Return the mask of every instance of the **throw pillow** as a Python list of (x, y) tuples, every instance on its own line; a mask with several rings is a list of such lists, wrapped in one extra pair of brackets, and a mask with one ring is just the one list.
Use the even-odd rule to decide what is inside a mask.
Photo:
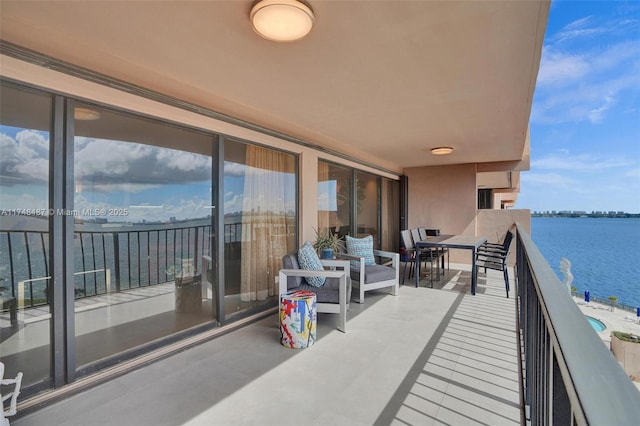
[[(307, 240), (298, 251), (298, 262), (301, 269), (310, 270), (325, 270), (315, 250)], [(325, 284), (326, 277), (305, 277), (306, 281), (313, 287), (321, 287)]]
[[(346, 236), (346, 242), (347, 250), (348, 254), (360, 257), (364, 257), (365, 266), (376, 265), (375, 258), (373, 252), (373, 238), (370, 234), (369, 236), (360, 239)], [(358, 261), (351, 260), (351, 266), (356, 267), (356, 268), (360, 266)]]

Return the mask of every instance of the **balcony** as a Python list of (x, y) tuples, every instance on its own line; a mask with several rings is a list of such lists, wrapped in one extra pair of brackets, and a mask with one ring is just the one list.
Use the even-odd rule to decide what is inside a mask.
[[(22, 103), (4, 94), (3, 124), (47, 132), (53, 166), (48, 173), (51, 207), (66, 208), (73, 205), (74, 182), (65, 181), (75, 156), (68, 137), (77, 136), (147, 144), (206, 156), (219, 179), (223, 169), (219, 146), (238, 165), (241, 152), (227, 149), (245, 142), (283, 151), (297, 158), (300, 180), (295, 186), (306, 191), (293, 228), (299, 243), (312, 237), (318, 210), (314, 200), (320, 162), (327, 161), (407, 184), (402, 216), (414, 226), (439, 224), (447, 233), (494, 236), (530, 212), (477, 212), (477, 188), (489, 190), (493, 207), (512, 206), (518, 189), (518, 174), (530, 167), (528, 125), (550, 3), (545, 0), (521, 2), (317, 2), (318, 27), (304, 43), (278, 45), (259, 39), (248, 23), (249, 2), (167, 2), (150, 7), (139, 2), (89, 3), (52, 2), (41, 8), (29, 2), (3, 2), (0, 75)], [(457, 262), (446, 283), (435, 289), (404, 286), (400, 296), (374, 295), (363, 305), (352, 305), (347, 336), (335, 331), (335, 317), (321, 316), (320, 339), (314, 348), (297, 352), (281, 348), (272, 310), (213, 329), (215, 303), (193, 324), (165, 333), (160, 344), (148, 330), (163, 323), (147, 317), (143, 328), (123, 322), (111, 332), (112, 310), (130, 311), (157, 289), (164, 320), (172, 321), (173, 287), (165, 283), (167, 262), (117, 270), (82, 244), (88, 240), (110, 247), (116, 240), (88, 234), (75, 240), (59, 217), (50, 232), (64, 236), (64, 247), (50, 247), (50, 255), (62, 254), (47, 272), (33, 277), (53, 276), (50, 283), (23, 280), (23, 289), (39, 288), (20, 312), (30, 311), (37, 320), (50, 314), (52, 327), (43, 327), (37, 337), (50, 338), (49, 352), (13, 357), (32, 366), (51, 360), (53, 367), (30, 383), (53, 392), (24, 394), (16, 424), (49, 423), (224, 423), (432, 423), (524, 423), (629, 424), (638, 418), (638, 394), (575, 309), (575, 305), (556, 291), (560, 284), (521, 228), (512, 287), (519, 288), (520, 298), (505, 299), (500, 276), (481, 277), (479, 295), (468, 296), (469, 266)], [(111, 352), (108, 339), (83, 340), (84, 331), (107, 330), (102, 336), (120, 338), (139, 332), (156, 351), (122, 355), (124, 351), (138, 348), (139, 341)], [(122, 252), (113, 259), (148, 258), (157, 239), (176, 240), (160, 230), (156, 236), (125, 238), (134, 255)], [(84, 104), (101, 108), (102, 119), (83, 123), (70, 111)], [(197, 263), (208, 247), (197, 244), (204, 231), (188, 242), (186, 254)], [(451, 144), (454, 150), (449, 156), (431, 156), (435, 142)], [(39, 250), (25, 252), (21, 265), (30, 265)], [(134, 292), (141, 298), (114, 304), (112, 300)], [(47, 312), (49, 290), (57, 307)], [(84, 349), (94, 350), (93, 357), (82, 359)], [(82, 265), (64, 263), (67, 259), (82, 260)], [(220, 188), (220, 180), (212, 179), (211, 188)], [(221, 285), (238, 281), (225, 277)], [(132, 132), (122, 139), (122, 128)]]
[[(505, 298), (502, 274), (480, 272), (477, 295), (469, 295), (470, 275), (469, 265), (453, 264), (445, 279), (432, 290), (424, 279), (419, 288), (406, 284), (398, 297), (373, 292), (364, 305), (351, 304), (348, 334), (337, 333), (335, 316), (326, 313), (319, 316), (318, 342), (306, 350), (288, 350), (279, 344), (279, 331), (274, 310), (238, 323), (209, 340), (149, 364), (149, 356), (132, 361), (133, 372), (121, 366), (49, 393), (47, 397), (35, 397), (21, 404), (22, 416), (13, 421), (14, 425), (54, 423), (118, 424), (291, 424), (303, 421), (320, 424), (433, 424), (526, 424), (567, 423), (584, 424), (633, 424), (640, 414), (640, 394), (595, 334), (524, 230), (518, 228), (515, 269), (509, 275), (518, 297)], [(119, 377), (105, 381), (109, 374)], [(34, 411), (47, 401), (47, 407)]]

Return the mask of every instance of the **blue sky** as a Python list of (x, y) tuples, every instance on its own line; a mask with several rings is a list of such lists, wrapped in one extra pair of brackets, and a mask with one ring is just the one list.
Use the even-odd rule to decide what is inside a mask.
[(530, 121), (531, 139), (531, 170), (521, 173), (521, 189), (516, 208), (528, 208), (533, 211), (564, 210), (640, 212), (640, 1), (581, 1), (561, 0), (552, 2), (547, 28)]

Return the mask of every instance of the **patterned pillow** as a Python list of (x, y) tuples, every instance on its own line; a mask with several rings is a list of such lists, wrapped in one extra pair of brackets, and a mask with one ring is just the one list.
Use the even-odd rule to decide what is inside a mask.
[[(360, 257), (364, 257), (365, 266), (376, 265), (375, 259), (373, 253), (373, 237), (370, 235), (364, 238), (359, 239), (351, 237), (347, 235), (346, 238), (346, 242), (347, 250), (348, 254)], [(356, 267), (356, 268), (360, 266), (358, 261), (351, 260), (351, 266)]]
[[(301, 269), (312, 270), (325, 270), (315, 250), (307, 240), (298, 252), (298, 262)], [(326, 277), (305, 277), (308, 284), (314, 287), (321, 287), (325, 284)]]

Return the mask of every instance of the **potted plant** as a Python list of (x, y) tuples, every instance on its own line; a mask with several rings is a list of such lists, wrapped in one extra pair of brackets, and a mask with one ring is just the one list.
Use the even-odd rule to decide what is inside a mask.
[(611, 312), (615, 311), (615, 307), (617, 306), (617, 302), (618, 300), (617, 296), (609, 296), (608, 299), (610, 302), (611, 309), (610, 307)]
[(315, 230), (316, 234), (316, 240), (313, 245), (313, 246), (318, 252), (321, 258), (326, 259), (334, 258), (334, 253), (344, 251), (344, 246), (343, 241), (339, 235), (335, 233), (329, 228), (324, 228), (320, 230)]

